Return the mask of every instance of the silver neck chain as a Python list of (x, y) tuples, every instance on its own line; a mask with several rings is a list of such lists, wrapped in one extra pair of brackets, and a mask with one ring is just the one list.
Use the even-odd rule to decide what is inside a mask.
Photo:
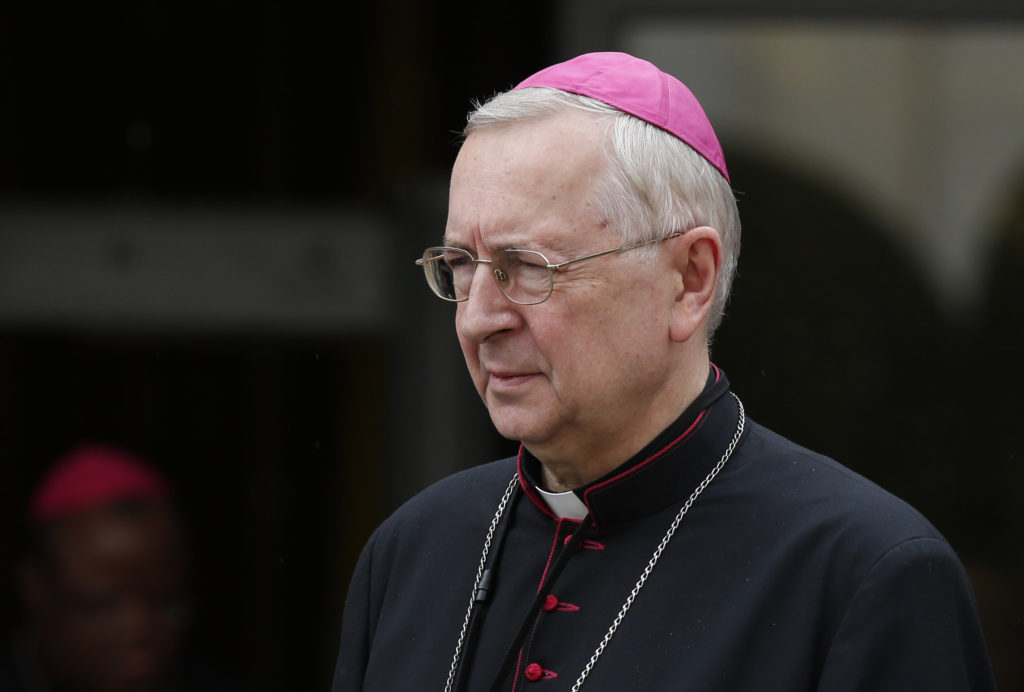
[(469, 603), (455, 650), (445, 687), (445, 692), (452, 692), (454, 682), (465, 639), (475, 604), (477, 593), (482, 579), (495, 530), (519, 481), (518, 472), (512, 478), (501, 499), (487, 532), (473, 588), (471, 592)]
[[(733, 393), (739, 412), (737, 428), (729, 444), (715, 466), (694, 490), (674, 518), (635, 585), (623, 604), (603, 638), (576, 680), (570, 692), (579, 692), (594, 666), (604, 651), (651, 574), (660, 558), (685, 516), (697, 499), (718, 474), (732, 455), (744, 431), (746, 419), (742, 401)], [(476, 594), (481, 582), (495, 530), (519, 481), (518, 472), (512, 478), (500, 502), (487, 532), (469, 604), (456, 647), (444, 691), (451, 692), (475, 602)]]

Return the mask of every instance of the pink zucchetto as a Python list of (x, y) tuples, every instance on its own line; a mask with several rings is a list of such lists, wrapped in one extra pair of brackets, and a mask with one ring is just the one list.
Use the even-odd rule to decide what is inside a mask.
[(30, 501), (29, 516), (34, 522), (42, 522), (123, 500), (167, 501), (171, 494), (170, 485), (164, 478), (140, 459), (122, 450), (98, 445), (88, 445), (79, 447), (57, 461), (40, 482)]
[(703, 109), (691, 91), (676, 78), (663, 72), (649, 62), (621, 52), (599, 52), (586, 54), (541, 70), (520, 83), (514, 88), (548, 87), (592, 98), (625, 112), (669, 132), (687, 144), (712, 164), (728, 181), (729, 177), (721, 147), (713, 129)]

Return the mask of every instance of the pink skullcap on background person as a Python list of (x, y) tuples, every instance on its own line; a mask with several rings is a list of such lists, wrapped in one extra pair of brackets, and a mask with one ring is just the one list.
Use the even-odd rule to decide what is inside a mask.
[(541, 70), (518, 84), (515, 88), (548, 87), (592, 98), (625, 112), (669, 132), (690, 146), (713, 165), (728, 181), (729, 177), (721, 147), (708, 118), (692, 92), (676, 78), (663, 72), (650, 62), (619, 52), (597, 52), (585, 54)]
[(101, 445), (90, 444), (78, 447), (56, 462), (40, 482), (31, 499), (29, 510), (29, 517), (38, 523), (123, 500), (141, 500), (164, 501), (170, 499), (171, 489), (167, 480), (139, 458), (125, 451)]

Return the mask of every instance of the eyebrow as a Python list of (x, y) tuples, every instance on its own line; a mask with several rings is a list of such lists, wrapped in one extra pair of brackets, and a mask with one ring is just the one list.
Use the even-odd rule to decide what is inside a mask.
[[(537, 241), (516, 243), (514, 239), (491, 246), (491, 251), (510, 250), (520, 250), (538, 252), (550, 258), (551, 255), (567, 255), (565, 248), (562, 244), (544, 246), (546, 245), (542, 244), (538, 247)], [(454, 240), (446, 234), (441, 239), (442, 245), (446, 247), (452, 247), (465, 250), (478, 257), (476, 249), (472, 248), (468, 245)], [(524, 240), (522, 237), (518, 240)]]
[[(446, 235), (441, 238), (442, 245), (446, 247), (451, 247), (465, 250), (476, 255), (475, 248), (472, 248), (467, 244), (456, 241)], [(514, 243), (508, 242), (493, 247), (491, 251), (508, 250), (523, 250), (532, 249), (523, 245), (519, 245)]]
[(454, 247), (468, 250), (467, 246), (451, 239), (446, 233), (441, 239), (441, 245), (445, 247)]

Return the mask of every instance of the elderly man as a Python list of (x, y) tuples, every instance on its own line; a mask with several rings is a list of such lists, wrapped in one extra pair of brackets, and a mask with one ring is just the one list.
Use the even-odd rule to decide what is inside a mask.
[(500, 434), (522, 442), (519, 455), (443, 479), (404, 505), (375, 532), (359, 561), (346, 604), (334, 691), (461, 690), (824, 690), (988, 690), (994, 687), (970, 587), (956, 555), (937, 530), (907, 505), (833, 461), (798, 446), (750, 421), (722, 371), (709, 361), (709, 340), (721, 318), (739, 248), (738, 216), (722, 151), (705, 114), (687, 87), (649, 63), (618, 52), (585, 55), (542, 71), (472, 112), (453, 172), (443, 246), (429, 248), (419, 261), (435, 294), (456, 304), (456, 329), (471, 377)]

